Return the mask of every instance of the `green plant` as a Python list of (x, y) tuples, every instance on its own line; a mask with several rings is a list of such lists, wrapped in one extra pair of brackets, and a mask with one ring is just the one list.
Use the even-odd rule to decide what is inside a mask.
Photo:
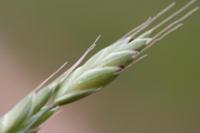
[[(99, 38), (99, 36), (91, 46), (77, 62), (68, 70), (58, 77), (52, 82), (48, 84), (47, 83), (49, 79), (53, 78), (66, 63), (48, 78), (43, 82), (33, 91), (24, 98), (10, 111), (0, 118), (0, 133), (35, 133), (39, 131), (39, 126), (43, 123), (57, 111), (62, 106), (78, 100), (89, 95), (98, 91), (117, 77), (124, 70), (138, 61), (146, 57), (146, 55), (140, 56), (143, 52), (174, 31), (182, 26), (182, 21), (183, 21), (199, 9), (199, 7), (195, 7), (188, 11), (186, 11), (197, 0), (192, 0), (177, 11), (154, 26), (150, 27), (157, 20), (174, 6), (175, 2), (172, 3), (163, 10), (153, 17), (148, 18), (146, 21), (128, 33), (111, 45), (103, 49), (90, 58), (90, 59), (81, 65), (82, 62), (88, 53), (94, 48)], [(185, 13), (177, 19), (173, 21), (173, 19), (181, 15), (185, 11)]]

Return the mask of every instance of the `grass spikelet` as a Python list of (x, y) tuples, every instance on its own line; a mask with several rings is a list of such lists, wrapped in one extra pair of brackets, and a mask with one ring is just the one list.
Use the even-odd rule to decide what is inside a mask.
[(199, 9), (199, 7), (192, 7), (196, 0), (192, 0), (175, 12), (161, 20), (154, 26), (155, 21), (160, 19), (160, 17), (170, 10), (175, 6), (176, 2), (173, 2), (153, 17), (149, 17), (146, 21), (137, 27), (126, 34), (121, 38), (109, 46), (101, 50), (94, 55), (86, 62), (82, 63), (85, 58), (91, 50), (93, 50), (100, 36), (96, 39), (92, 45), (74, 65), (47, 85), (47, 82), (60, 72), (61, 68), (62, 70), (66, 64), (66, 63), (62, 66), (54, 73), (39, 85), (37, 88), (21, 101), (10, 111), (0, 118), (0, 133), (34, 133), (38, 132), (41, 125), (44, 122), (56, 112), (62, 106), (78, 100), (96, 92), (119, 76), (121, 72), (139, 61), (147, 56), (142, 54), (143, 52), (154, 45), (159, 41), (182, 26), (183, 26), (183, 21), (185, 20)]

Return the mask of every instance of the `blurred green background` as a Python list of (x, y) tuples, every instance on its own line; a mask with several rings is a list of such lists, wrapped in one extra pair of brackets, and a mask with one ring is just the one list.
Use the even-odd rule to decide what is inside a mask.
[[(149, 57), (126, 71), (117, 79), (99, 93), (65, 107), (63, 112), (51, 121), (45, 125), (41, 133), (65, 132), (78, 133), (196, 133), (200, 132), (200, 108), (199, 104), (200, 98), (200, 63), (199, 59), (200, 55), (200, 40), (199, 36), (200, 32), (200, 13), (198, 12), (185, 22), (185, 26), (163, 40), (156, 46), (147, 51)], [(97, 46), (96, 51), (110, 44), (125, 33), (145, 20), (150, 16), (155, 14), (171, 2), (171, 0), (88, 0), (18, 0), (14, 1), (8, 0), (0, 0), (0, 38), (1, 60), (0, 67), (2, 73), (5, 69), (8, 71), (0, 74), (1, 84), (5, 84), (1, 88), (0, 100), (3, 101), (0, 105), (2, 114), (12, 107), (18, 100), (30, 91), (41, 81), (56, 69), (60, 65), (67, 60), (71, 66), (89, 46), (99, 33), (102, 37)], [(10, 62), (18, 65), (20, 71), (13, 69), (17, 66), (5, 64), (7, 60), (11, 60)], [(184, 4), (188, 0), (178, 0), (178, 7)], [(16, 83), (14, 78), (25, 79)], [(26, 80), (27, 85), (23, 85)], [(59, 126), (57, 121), (61, 121)], [(5, 101), (10, 102), (7, 105)], [(5, 58), (2, 53), (5, 53)], [(8, 77), (7, 73), (11, 74)], [(12, 97), (15, 98), (12, 102)], [(198, 0), (197, 5), (200, 4)], [(1, 97), (4, 95), (8, 97)]]

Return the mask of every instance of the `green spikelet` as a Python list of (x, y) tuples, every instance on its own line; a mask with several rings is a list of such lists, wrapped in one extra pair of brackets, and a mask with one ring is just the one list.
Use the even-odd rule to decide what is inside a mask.
[[(142, 58), (141, 54), (146, 50), (183, 25), (182, 22), (191, 15), (199, 9), (199, 7), (192, 8), (190, 11), (189, 7), (197, 0), (191, 0), (184, 6), (174, 13), (160, 21), (159, 23), (152, 27), (153, 22), (158, 19), (168, 11), (175, 5), (175, 1), (164, 9), (155, 16), (150, 18), (146, 21), (125, 35), (120, 39), (109, 46), (103, 49), (98, 52), (87, 61), (83, 64), (82, 62), (86, 55), (94, 48), (96, 41), (72, 67), (68, 70), (62, 74), (48, 85), (45, 84), (49, 79), (42, 83), (39, 87), (24, 98), (10, 111), (0, 118), (0, 133), (36, 133), (40, 130), (40, 125), (44, 122), (50, 117), (62, 106), (78, 100), (96, 92), (101, 88), (105, 86), (118, 77), (123, 70), (127, 68)], [(189, 10), (185, 14), (182, 13), (187, 10)], [(58, 72), (56, 71), (50, 78)], [(173, 21), (174, 17), (177, 20)], [(181, 13), (183, 14), (181, 17)]]

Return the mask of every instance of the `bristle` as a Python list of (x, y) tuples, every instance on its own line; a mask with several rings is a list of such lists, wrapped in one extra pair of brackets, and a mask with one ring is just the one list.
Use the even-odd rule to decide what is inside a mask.
[(163, 36), (161, 35), (166, 33), (164, 32), (167, 32), (175, 26), (180, 24), (181, 22), (185, 20), (189, 17), (199, 9), (199, 7), (196, 7), (194, 8), (188, 12), (183, 16), (177, 20), (176, 20), (164, 28), (159, 32), (152, 38), (152, 41), (157, 40), (158, 37), (159, 39), (159, 36)]
[(64, 64), (60, 66), (57, 70), (48, 77), (41, 83), (32, 91), (36, 92), (40, 90), (38, 89), (40, 89), (51, 79), (63, 69), (68, 63), (69, 62), (65, 62)]
[(143, 23), (137, 27), (135, 28), (131, 31), (126, 34), (125, 37), (128, 37), (133, 38), (134, 37), (139, 33), (145, 29), (152, 23), (158, 19), (160, 17), (171, 9), (176, 3), (177, 2), (172, 2), (172, 3), (162, 10), (156, 15), (153, 17), (149, 17), (148, 20)]
[(191, 1), (177, 11), (162, 21), (154, 27), (152, 29), (153, 31), (159, 28), (163, 25), (165, 24), (171, 20), (175, 17), (182, 13), (184, 11), (190, 6), (196, 2), (196, 0), (193, 0)]
[(88, 54), (95, 48), (96, 44), (100, 38), (102, 36), (100, 35), (99, 35), (92, 44), (84, 53), (81, 57), (82, 58), (79, 58), (77, 62), (64, 73), (61, 75), (61, 82), (65, 80), (65, 78), (69, 76), (73, 71), (74, 70), (78, 67)]

